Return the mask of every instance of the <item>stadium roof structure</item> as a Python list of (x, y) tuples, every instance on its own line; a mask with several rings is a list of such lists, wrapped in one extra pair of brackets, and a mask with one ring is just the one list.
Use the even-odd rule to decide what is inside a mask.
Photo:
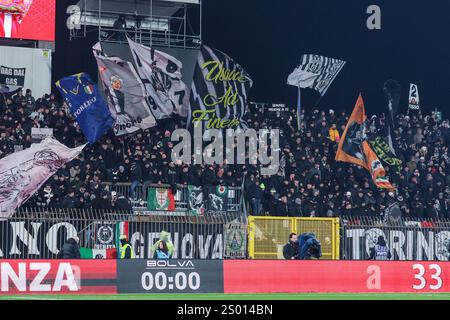
[[(86, 37), (91, 33), (98, 32), (98, 41), (105, 42), (126, 43), (126, 39), (117, 39), (116, 34), (125, 30), (114, 29), (114, 23), (122, 14), (125, 18), (127, 27), (125, 32), (136, 41), (146, 45), (153, 46), (196, 49), (200, 47), (202, 36), (202, 9), (201, 0), (81, 0), (76, 4), (80, 10), (71, 12), (77, 16), (78, 26), (71, 29), (70, 39)], [(200, 18), (194, 19), (189, 15), (193, 12), (198, 13), (193, 15)]]

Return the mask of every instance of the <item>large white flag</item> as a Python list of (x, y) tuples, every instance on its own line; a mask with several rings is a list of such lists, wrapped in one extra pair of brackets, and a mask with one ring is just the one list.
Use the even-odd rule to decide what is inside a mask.
[(128, 42), (134, 59), (136, 69), (145, 86), (147, 97), (148, 95), (152, 108), (152, 112), (156, 119), (162, 119), (171, 117), (174, 112), (183, 117), (187, 117), (189, 105), (189, 92), (185, 84), (182, 80), (182, 63), (174, 57), (162, 52), (135, 42), (128, 38)]
[(65, 164), (69, 162), (79, 155), (85, 146), (85, 145), (72, 149), (69, 148), (52, 138), (47, 138), (38, 144), (33, 144), (29, 149), (14, 153), (4, 158), (0, 159), (0, 217), (6, 217), (12, 215), (14, 210), (20, 206), (26, 201), (54, 174)]
[(319, 92), (323, 96), (326, 92), (331, 84), (347, 62), (344, 61), (313, 54), (303, 54), (301, 64), (289, 75), (287, 84), (301, 88), (311, 88)]

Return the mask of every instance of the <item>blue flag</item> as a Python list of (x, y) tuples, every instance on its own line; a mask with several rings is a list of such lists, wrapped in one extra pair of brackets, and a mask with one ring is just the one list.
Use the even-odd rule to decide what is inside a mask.
[(99, 93), (96, 86), (92, 81), (88, 74), (84, 73), (80, 73), (72, 76), (66, 77), (58, 81), (56, 85), (69, 106), (70, 111), (75, 118), (80, 127), (90, 144), (94, 143), (113, 126), (114, 120), (106, 103)]

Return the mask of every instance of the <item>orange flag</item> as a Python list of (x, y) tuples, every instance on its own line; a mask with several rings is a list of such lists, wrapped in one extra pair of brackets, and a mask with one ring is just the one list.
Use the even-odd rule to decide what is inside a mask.
[(350, 117), (339, 144), (335, 159), (337, 161), (352, 163), (363, 167), (370, 172), (373, 180), (378, 188), (394, 189), (391, 184), (385, 176), (385, 170), (377, 156), (368, 144), (364, 122), (366, 121), (366, 117), (364, 103), (360, 93), (354, 109)]

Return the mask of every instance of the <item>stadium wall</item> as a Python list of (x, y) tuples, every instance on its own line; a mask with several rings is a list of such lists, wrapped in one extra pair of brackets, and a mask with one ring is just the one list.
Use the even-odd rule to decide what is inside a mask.
[(376, 293), (450, 292), (450, 262), (433, 263), (429, 262), (408, 262), (336, 261), (223, 260), (34, 260), (0, 260), (0, 294), (6, 295), (23, 294), (89, 294), (144, 293), (319, 293), (371, 292)]

